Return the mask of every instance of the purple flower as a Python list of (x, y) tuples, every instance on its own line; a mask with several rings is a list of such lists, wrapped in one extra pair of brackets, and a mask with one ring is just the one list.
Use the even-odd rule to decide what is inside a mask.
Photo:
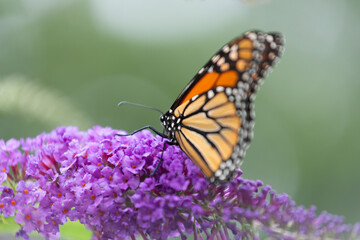
[(340, 239), (360, 239), (360, 224), (346, 225), (343, 218), (324, 212), (317, 215), (315, 206), (308, 209), (296, 205), (287, 194), (277, 194), (268, 186), (264, 186), (262, 182), (243, 179), (239, 170), (237, 176), (230, 182), (220, 186), (211, 184), (204, 178), (199, 169), (177, 146), (167, 146), (163, 154), (162, 162), (156, 173), (151, 175), (161, 159), (163, 140), (147, 131), (140, 132), (132, 136), (122, 137), (114, 135), (120, 131), (96, 126), (85, 133), (74, 127), (60, 127), (49, 133), (44, 133), (34, 138), (16, 140), (0, 141), (0, 199), (0, 214), (6, 217), (15, 216), (15, 220), (21, 227), (16, 236), (28, 239), (30, 232), (37, 231), (47, 239), (56, 239), (60, 237), (59, 226), (69, 220), (74, 221), (78, 220), (93, 231), (93, 239), (133, 239), (137, 237), (145, 239), (166, 239), (170, 237), (180, 237), (185, 240), (188, 235), (193, 235), (195, 239), (259, 239), (259, 232), (270, 239)]
[(41, 213), (41, 209), (35, 209), (35, 207), (27, 205), (27, 206), (22, 207), (21, 211), (18, 211), (15, 217), (15, 221), (19, 224), (21, 224), (24, 231), (28, 233), (29, 233), (35, 230), (41, 232), (44, 226), (45, 214)]

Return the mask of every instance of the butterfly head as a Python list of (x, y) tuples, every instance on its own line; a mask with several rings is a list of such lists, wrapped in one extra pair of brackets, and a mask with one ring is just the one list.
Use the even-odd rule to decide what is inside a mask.
[(180, 125), (181, 119), (177, 117), (174, 115), (172, 110), (171, 109), (165, 113), (162, 116), (161, 114), (160, 120), (164, 128), (164, 135), (166, 135), (168, 139), (169, 139), (174, 143), (176, 143), (177, 142), (175, 136), (175, 131), (180, 130), (181, 126)]

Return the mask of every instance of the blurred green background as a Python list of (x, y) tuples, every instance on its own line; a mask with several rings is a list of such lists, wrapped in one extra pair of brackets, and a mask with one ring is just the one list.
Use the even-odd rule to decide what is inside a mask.
[(124, 100), (150, 105), (166, 111), (183, 88), (204, 63), (223, 45), (243, 32), (253, 29), (282, 32), (286, 39), (286, 49), (280, 62), (260, 90), (256, 102), (256, 117), (255, 138), (248, 152), (242, 167), (245, 178), (260, 179), (281, 193), (288, 193), (300, 205), (316, 205), (318, 209), (345, 216), (348, 223), (360, 220), (360, 109), (359, 48), (360, 30), (360, 0), (304, 0), (300, 1), (282, 0), (129, 0), (125, 1), (113, 0), (73, 1), (68, 0), (6, 1), (0, 0), (0, 138), (4, 139), (34, 136), (44, 131), (49, 131), (60, 125), (75, 125), (84, 130), (96, 124), (130, 131), (149, 124), (161, 130), (158, 113), (128, 106), (117, 108), (117, 102)]

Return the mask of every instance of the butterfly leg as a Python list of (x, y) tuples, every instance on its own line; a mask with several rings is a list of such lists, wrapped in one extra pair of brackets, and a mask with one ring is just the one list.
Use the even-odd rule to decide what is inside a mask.
[(144, 127), (143, 127), (139, 129), (134, 131), (134, 132), (127, 134), (116, 134), (114, 135), (121, 136), (130, 136), (135, 134), (136, 133), (146, 129), (150, 129), (151, 130), (158, 135), (164, 138), (169, 138), (166, 135), (153, 128), (152, 126), (146, 126)]
[(177, 145), (171, 142), (165, 141), (163, 147), (160, 159), (157, 164), (155, 168), (151, 174), (150, 176), (154, 176), (156, 172), (161, 164), (163, 159), (163, 155), (165, 150), (165, 146), (166, 144), (169, 145)]

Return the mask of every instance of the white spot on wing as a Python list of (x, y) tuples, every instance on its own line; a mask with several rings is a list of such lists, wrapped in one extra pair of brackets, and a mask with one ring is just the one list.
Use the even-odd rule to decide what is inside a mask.
[(225, 58), (223, 57), (222, 57), (218, 60), (217, 65), (221, 66), (219, 65), (221, 65), (225, 62)]
[(230, 50), (229, 46), (227, 45), (225, 45), (222, 50), (223, 50), (224, 53), (228, 53)]
[(273, 42), (273, 40), (274, 40), (272, 35), (267, 35), (266, 37), (266, 41), (269, 42)]
[(251, 32), (247, 35), (250, 40), (256, 40), (257, 37), (255, 33), (253, 32)]
[(217, 62), (220, 57), (219, 55), (216, 55), (212, 57), (212, 61), (213, 63)]
[(211, 90), (209, 90), (208, 93), (208, 98), (210, 99), (214, 96), (214, 92)]
[(227, 95), (231, 95), (232, 92), (231, 88), (226, 88), (226, 90), (225, 91)]
[(198, 95), (196, 95), (190, 99), (193, 101), (195, 101), (198, 97)]
[(224, 87), (220, 86), (219, 85), (216, 89), (217, 92), (221, 92), (224, 91)]

